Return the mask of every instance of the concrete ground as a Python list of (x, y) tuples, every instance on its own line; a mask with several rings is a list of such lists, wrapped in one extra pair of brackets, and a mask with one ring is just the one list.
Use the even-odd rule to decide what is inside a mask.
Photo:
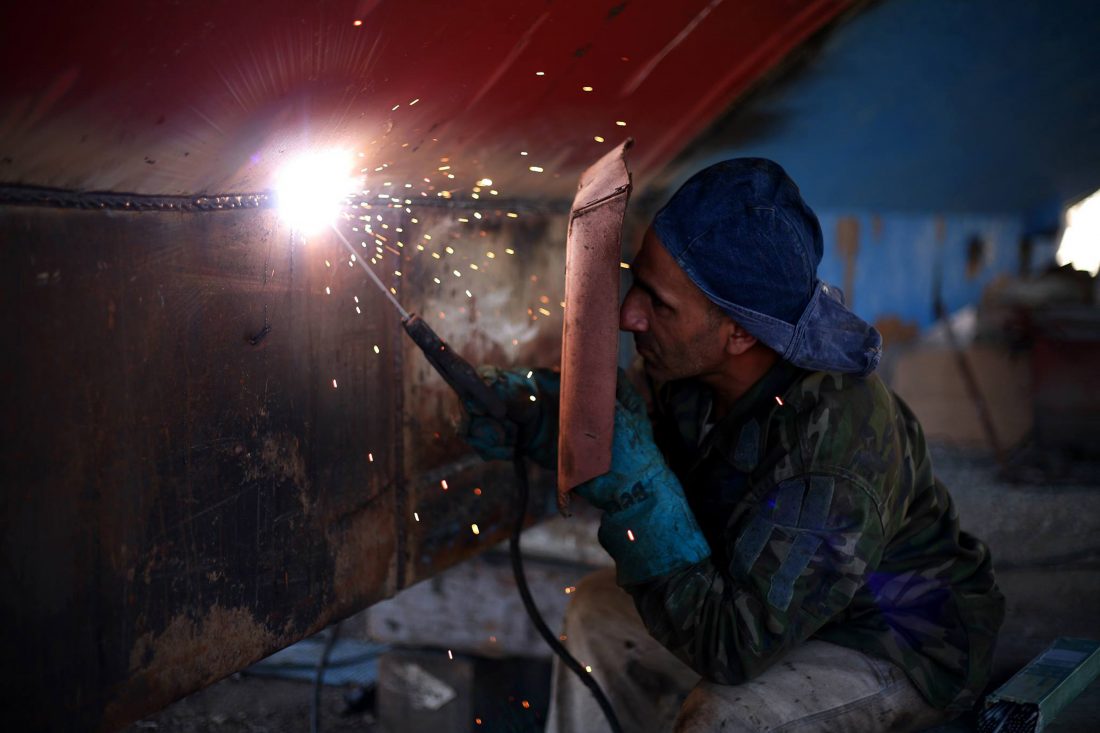
[[(984, 539), (992, 549), (1000, 585), (1008, 600), (1007, 616), (998, 647), (994, 684), (999, 685), (1058, 636), (1100, 637), (1100, 477), (1100, 473), (1083, 464), (1072, 473), (1075, 483), (1016, 483), (1006, 480), (987, 452), (938, 444), (932, 446), (937, 475), (948, 485), (955, 499), (963, 528)], [(310, 684), (234, 675), (126, 729), (128, 733), (148, 730), (223, 733), (309, 730)], [(474, 645), (484, 634), (495, 607), (506, 608), (509, 619), (516, 613), (509, 585), (498, 577), (505, 572), (496, 560), (474, 558), (483, 570), (460, 566), (414, 588), (344, 624), (345, 633), (378, 635), (393, 622), (370, 624), (370, 613), (387, 620), (406, 614), (406, 624), (395, 634), (419, 644), (441, 628), (434, 620), (455, 600), (446, 578), (453, 574), (455, 586), (469, 588), (470, 578), (479, 574), (487, 578), (485, 587), (500, 587), (498, 594), (479, 594), (480, 609), (467, 602), (463, 613), (480, 616), (475, 632), (453, 630), (435, 642), (440, 649)], [(530, 579), (538, 597), (539, 580), (560, 585), (562, 572), (578, 573), (577, 559), (594, 560), (592, 547), (579, 547), (578, 524), (562, 526), (574, 565), (546, 567), (546, 545), (554, 541), (544, 529), (532, 537)], [(326, 688), (322, 699), (323, 731), (382, 731), (371, 713), (340, 716), (344, 704), (340, 689)], [(1095, 684), (1049, 730), (1059, 733), (1082, 733), (1095, 730), (1100, 719), (1100, 684)], [(543, 604), (550, 628), (558, 628), (564, 603), (548, 601)], [(970, 719), (940, 730), (955, 733), (974, 729)], [(412, 607), (430, 621), (420, 626), (407, 614)], [(527, 647), (531, 634), (521, 630), (513, 643)], [(493, 644), (508, 645), (508, 639), (494, 637)], [(1033, 482), (1042, 477), (1032, 471), (1025, 476)], [(1017, 467), (1012, 475), (1024, 475), (1026, 468)], [(509, 624), (499, 625), (503, 637)], [(441, 608), (431, 609), (434, 597)]]

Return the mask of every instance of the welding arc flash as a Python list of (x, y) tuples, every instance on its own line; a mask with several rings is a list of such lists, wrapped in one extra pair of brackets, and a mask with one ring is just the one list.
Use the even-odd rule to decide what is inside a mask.
[(305, 234), (316, 233), (337, 219), (347, 196), (357, 190), (358, 182), (351, 172), (353, 168), (353, 158), (349, 151), (329, 150), (303, 155), (288, 162), (279, 172), (275, 189), (276, 199), (280, 215), (290, 227)]

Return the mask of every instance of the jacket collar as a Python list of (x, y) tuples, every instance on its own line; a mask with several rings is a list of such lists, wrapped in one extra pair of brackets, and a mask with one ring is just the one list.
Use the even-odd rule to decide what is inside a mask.
[(806, 372), (781, 358), (739, 399), (730, 411), (701, 438), (713, 404), (713, 397), (709, 388), (693, 380), (682, 380), (665, 385), (662, 389), (661, 408), (675, 423), (685, 447), (695, 447), (696, 460), (692, 462), (695, 466), (714, 450), (739, 471), (750, 474), (760, 461), (763, 436), (772, 411), (782, 405), (778, 399)]

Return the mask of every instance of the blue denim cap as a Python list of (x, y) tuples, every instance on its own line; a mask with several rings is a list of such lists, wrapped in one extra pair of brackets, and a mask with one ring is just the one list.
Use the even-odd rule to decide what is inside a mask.
[(776, 162), (758, 158), (737, 158), (717, 163), (692, 176), (657, 214), (651, 226), (663, 245), (694, 283), (734, 321), (793, 365), (812, 370), (867, 375), (874, 371), (881, 357), (882, 341), (880, 333), (845, 307), (842, 291), (819, 280), (816, 274), (823, 252), (822, 230), (815, 214), (804, 202), (796, 185)]

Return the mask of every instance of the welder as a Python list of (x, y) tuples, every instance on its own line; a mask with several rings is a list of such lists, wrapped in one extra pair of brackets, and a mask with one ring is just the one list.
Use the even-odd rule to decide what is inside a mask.
[[(565, 617), (563, 633), (571, 653), (592, 671), (627, 731), (913, 730), (936, 725), (973, 706), (988, 681), (995, 638), (1005, 610), (985, 544), (960, 529), (952, 498), (934, 471), (917, 417), (875, 374), (883, 345), (879, 333), (844, 306), (842, 293), (817, 278), (824, 245), (819, 222), (784, 169), (767, 159), (743, 158), (716, 163), (691, 177), (656, 215), (632, 264), (633, 284), (620, 306), (620, 329), (631, 332), (652, 392), (652, 411), (622, 373), (617, 383), (611, 470), (576, 490), (603, 513), (598, 538), (616, 565), (580, 581)], [(535, 399), (541, 410), (533, 427), (522, 430), (490, 416), (473, 414), (467, 422), (467, 440), (487, 459), (510, 457), (516, 448), (547, 468), (556, 466), (558, 381), (555, 372), (519, 370), (487, 374), (493, 391), (510, 404)], [(558, 664), (554, 670), (550, 731), (597, 731), (606, 725), (589, 691)]]

